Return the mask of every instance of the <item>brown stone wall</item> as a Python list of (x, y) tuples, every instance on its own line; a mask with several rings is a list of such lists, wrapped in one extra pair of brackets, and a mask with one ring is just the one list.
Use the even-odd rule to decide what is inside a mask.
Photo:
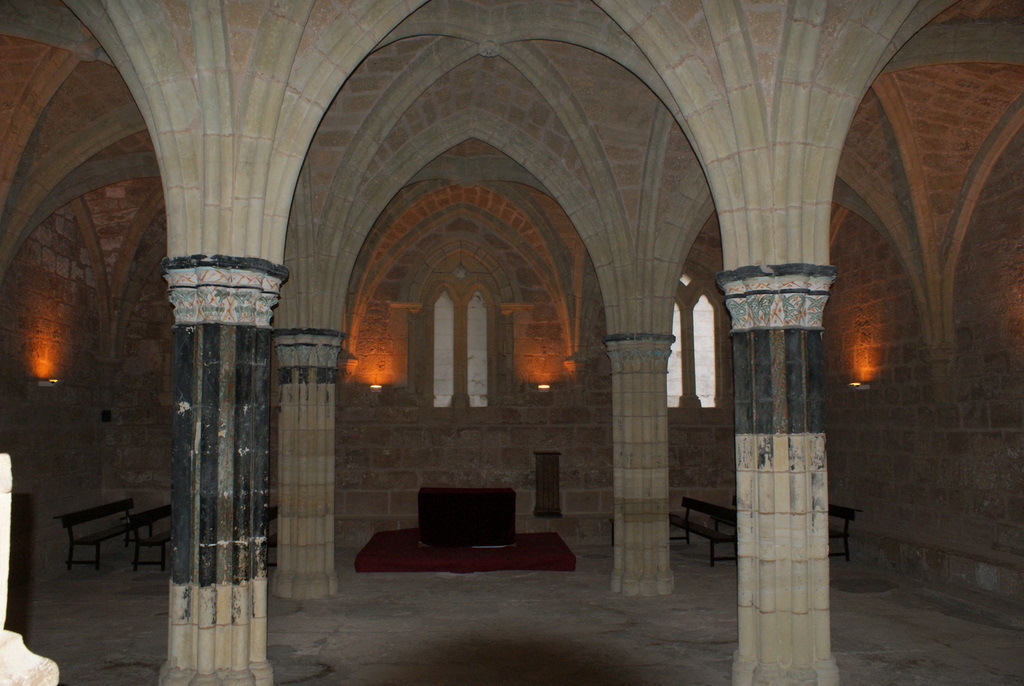
[[(25, 580), (28, 569), (56, 572), (66, 554), (66, 535), (52, 516), (100, 502), (104, 456), (103, 439), (97, 406), (101, 377), (94, 353), (98, 345), (97, 306), (93, 274), (71, 213), (65, 209), (53, 214), (26, 240), (0, 286), (0, 396), (0, 449), (12, 455), (15, 509), (12, 530), (12, 584)], [(40, 387), (36, 380), (49, 377), (59, 378), (62, 383), (53, 387)]]
[(951, 571), (959, 575), (973, 574), (968, 581), (1024, 597), (1024, 384), (1024, 256), (1024, 217), (1020, 208), (1024, 202), (1024, 133), (1018, 133), (995, 165), (973, 213), (956, 273), (954, 315), (956, 326), (955, 364), (957, 428), (949, 433), (946, 441), (950, 454), (962, 458), (956, 475), (962, 497), (963, 519), (969, 530), (963, 537), (995, 556), (995, 563)]
[(160, 275), (157, 265), (152, 264), (137, 302), (133, 304), (125, 336), (123, 355), (114, 368), (110, 408), (112, 421), (101, 424), (106, 445), (103, 486), (109, 492), (127, 492), (134, 498), (139, 509), (170, 503), (171, 405), (172, 394), (171, 369), (171, 341), (173, 314), (166, 292), (166, 283)]
[[(609, 542), (612, 511), (612, 481), (611, 368), (602, 339), (607, 331), (597, 293), (581, 310), (592, 314), (583, 322), (580, 348), (582, 359), (574, 380), (563, 375), (546, 394), (520, 379), (510, 391), (497, 394), (491, 408), (434, 408), (428, 389), (415, 392), (401, 383), (385, 386), (380, 394), (368, 391), (372, 378), (361, 375), (362, 356), (351, 378), (339, 380), (336, 441), (336, 487), (337, 539), (341, 545), (360, 546), (376, 531), (416, 526), (418, 488), (426, 486), (467, 487), (511, 487), (516, 489), (519, 531), (557, 530), (568, 542)], [(722, 307), (718, 340), (720, 389), (717, 408), (669, 408), (671, 507), (678, 510), (683, 494), (728, 503), (735, 491), (731, 375), (727, 315)], [(558, 339), (559, 322), (545, 310), (551, 300), (529, 269), (507, 269), (519, 279), (517, 286), (535, 306), (519, 316), (531, 324), (514, 343), (518, 352), (532, 342), (536, 351)], [(560, 452), (561, 519), (534, 518), (535, 451)], [(711, 224), (698, 240), (701, 255), (720, 253), (716, 224)], [(689, 272), (713, 275), (716, 264), (688, 265)], [(355, 351), (367, 357), (375, 349), (364, 334)], [(399, 288), (384, 280), (380, 300), (397, 295)], [(517, 266), (517, 255), (507, 252), (498, 263)], [(370, 315), (389, 316), (384, 308), (367, 308)], [(517, 358), (515, 370), (534, 367)], [(388, 327), (381, 321), (376, 327), (383, 332)]]
[[(726, 398), (719, 398), (719, 406), (714, 408), (669, 408), (670, 509), (680, 512), (682, 497), (692, 497), (729, 506), (735, 493), (735, 469), (733, 405), (731, 387)], [(730, 353), (726, 347), (724, 354)]]
[[(933, 468), (936, 463), (934, 425), (924, 420), (937, 410), (930, 395), (929, 373), (919, 316), (903, 269), (885, 239), (857, 215), (850, 213), (842, 224), (832, 245), (832, 262), (839, 272), (825, 311), (825, 362), (827, 374), (827, 440), (831, 503), (863, 509), (854, 526), (856, 549), (865, 535), (898, 534), (919, 541), (937, 538), (943, 528), (934, 520), (940, 501), (947, 501), (956, 484)], [(925, 493), (930, 491), (936, 496), (930, 507)], [(850, 388), (849, 383), (863, 383), (861, 390)]]
[[(971, 224), (957, 272), (955, 299), (956, 338), (949, 387), (935, 385), (935, 375), (910, 285), (892, 249), (872, 227), (851, 212), (840, 227), (831, 249), (839, 275), (826, 311), (827, 427), (831, 501), (864, 510), (854, 525), (854, 552), (926, 578), (1024, 597), (1024, 496), (1022, 390), (1019, 382), (1024, 365), (1020, 342), (1024, 327), (1024, 267), (1019, 208), (1024, 189), (1021, 160), (1024, 138), (1019, 136), (991, 176)], [(849, 382), (869, 383), (869, 390), (852, 390)]]
[[(112, 323), (101, 318), (95, 272), (70, 208), (65, 207), (50, 217), (24, 243), (0, 287), (0, 395), (0, 449), (12, 454), (15, 484), (15, 509), (12, 564), (15, 585), (25, 579), (30, 569), (43, 576), (61, 572), (67, 552), (67, 535), (53, 516), (125, 497), (135, 498), (137, 509), (169, 501), (171, 311), (163, 281), (151, 260), (139, 297), (114, 305), (132, 309), (121, 317), (126, 325), (122, 348), (112, 347), (102, 331), (114, 331)], [(145, 241), (164, 241), (162, 223), (148, 231)], [(38, 378), (60, 378), (58, 386), (40, 387)], [(103, 421), (103, 410), (110, 410), (110, 422)]]
[[(417, 490), (424, 486), (461, 487), (513, 487), (517, 492), (518, 529), (522, 531), (548, 530), (550, 525), (571, 538), (607, 535), (607, 519), (611, 511), (611, 454), (610, 397), (607, 392), (586, 393), (590, 402), (575, 404), (572, 391), (523, 393), (515, 402), (499, 407), (471, 408), (437, 408), (418, 405), (392, 388), (375, 395), (356, 385), (345, 385), (339, 396), (337, 487), (338, 538), (343, 544), (361, 545), (374, 530), (416, 526)], [(561, 452), (560, 469), (563, 521), (533, 519), (534, 491), (534, 451)]]
[[(507, 406), (480, 408), (428, 408), (396, 388), (373, 395), (361, 385), (340, 383), (337, 428), (337, 539), (341, 545), (362, 545), (374, 531), (416, 526), (416, 491), (423, 486), (480, 487), (508, 486), (516, 489), (519, 531), (557, 530), (568, 541), (608, 541), (612, 502), (612, 448), (610, 371), (604, 359), (592, 357), (577, 387), (516, 395)], [(677, 510), (683, 494), (728, 503), (734, 490), (732, 407), (730, 394), (717, 409), (669, 409), (671, 507)], [(561, 520), (533, 518), (535, 451), (560, 452)]]

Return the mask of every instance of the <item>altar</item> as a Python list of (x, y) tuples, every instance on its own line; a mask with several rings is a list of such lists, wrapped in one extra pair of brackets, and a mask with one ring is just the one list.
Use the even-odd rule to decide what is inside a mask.
[(490, 547), (509, 546), (515, 544), (515, 491), (511, 488), (453, 488), (423, 487), (418, 492), (419, 541), (424, 545), (443, 547)]

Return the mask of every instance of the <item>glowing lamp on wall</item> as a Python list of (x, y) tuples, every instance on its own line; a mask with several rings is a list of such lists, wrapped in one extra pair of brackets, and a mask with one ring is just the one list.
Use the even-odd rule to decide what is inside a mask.
[(543, 383), (537, 385), (537, 390), (540, 392), (549, 392), (551, 388), (549, 384)]
[(46, 338), (36, 338), (29, 341), (26, 347), (27, 353), (27, 364), (30, 376), (36, 380), (41, 387), (50, 387), (60, 384), (58, 372), (58, 361), (61, 357), (60, 342), (55, 338), (50, 337)]
[(382, 392), (382, 385), (378, 384), (371, 384), (369, 387), (370, 391), (374, 393), (378, 393)]

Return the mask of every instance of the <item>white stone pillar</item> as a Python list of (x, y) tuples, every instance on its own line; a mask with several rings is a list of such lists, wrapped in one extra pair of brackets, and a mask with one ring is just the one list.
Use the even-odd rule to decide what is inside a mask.
[(174, 416), (172, 426), (172, 533), (168, 657), (160, 673), (160, 686), (273, 686), (273, 671), (267, 659), (267, 610), (266, 555), (269, 435), (270, 317), (287, 269), (256, 258), (198, 255), (165, 259), (162, 266), (174, 309)]
[(738, 540), (738, 645), (733, 664), (734, 686), (838, 686), (838, 675), (830, 644), (828, 529), (828, 495), (825, 447), (822, 315), (836, 268), (801, 263), (767, 266), (753, 266), (720, 273), (719, 278), (733, 322)]
[[(56, 686), (59, 681), (59, 670), (54, 662), (31, 652), (25, 647), (21, 635), (7, 630), (0, 630), (0, 684), (12, 686)], [(10, 456), (5, 453), (0, 453), (0, 627), (5, 626), (6, 619), (9, 573), (12, 491), (13, 483)]]
[(337, 591), (337, 577), (334, 560), (335, 492), (335, 425), (337, 365), (343, 334), (337, 331), (318, 329), (282, 329), (275, 332), (274, 340), (277, 353), (281, 410), (278, 428), (279, 509), (277, 567), (273, 576), (273, 593), (279, 597), (297, 599), (325, 598)]
[(609, 335), (605, 339), (612, 368), (614, 539), (614, 565), (611, 585), (614, 592), (647, 596), (672, 593), (673, 581), (669, 558), (669, 521), (668, 438), (666, 388), (667, 362), (673, 337), (667, 334), (637, 333)]

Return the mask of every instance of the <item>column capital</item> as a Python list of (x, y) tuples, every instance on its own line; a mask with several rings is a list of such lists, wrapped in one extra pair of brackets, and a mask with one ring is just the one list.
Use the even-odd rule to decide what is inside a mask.
[(611, 361), (613, 373), (647, 371), (666, 373), (668, 357), (671, 353), (671, 345), (675, 338), (672, 334), (650, 333), (619, 333), (606, 336), (602, 339), (607, 348), (607, 353)]
[(672, 334), (654, 333), (616, 333), (605, 336), (602, 340), (606, 345), (610, 343), (636, 343), (638, 344), (646, 342), (651, 343), (662, 343), (670, 346), (675, 339)]
[(345, 334), (337, 330), (306, 328), (277, 329), (272, 335), (280, 364), (280, 369), (303, 368), (335, 370), (337, 366), (338, 357)]
[(288, 278), (288, 268), (259, 258), (239, 257), (220, 255), (193, 255), (165, 258), (161, 263), (161, 272), (168, 285), (169, 299), (174, 307), (175, 325), (214, 324), (237, 325), (250, 325), (269, 329), (272, 310), (278, 301), (281, 284)]
[(725, 294), (725, 304), (732, 318), (732, 332), (771, 329), (791, 329), (822, 330), (822, 318), (830, 287), (836, 276), (835, 266), (798, 263), (775, 265), (753, 265), (721, 272), (717, 276), (717, 281)]

